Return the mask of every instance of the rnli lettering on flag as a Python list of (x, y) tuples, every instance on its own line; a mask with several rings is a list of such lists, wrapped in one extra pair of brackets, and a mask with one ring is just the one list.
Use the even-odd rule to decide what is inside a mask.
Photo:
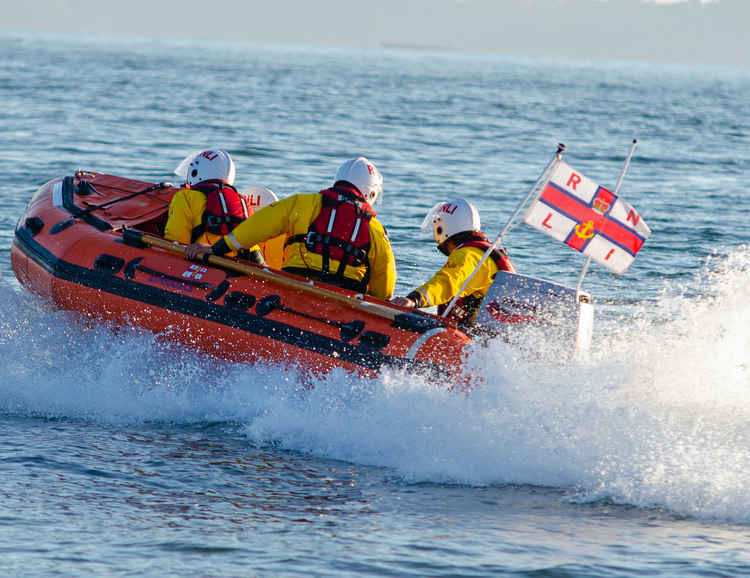
[(523, 218), (526, 223), (590, 257), (598, 263), (620, 274), (625, 272), (650, 234), (650, 229), (632, 206), (610, 191), (584, 176), (561, 160), (553, 170), (540, 195), (529, 208)]

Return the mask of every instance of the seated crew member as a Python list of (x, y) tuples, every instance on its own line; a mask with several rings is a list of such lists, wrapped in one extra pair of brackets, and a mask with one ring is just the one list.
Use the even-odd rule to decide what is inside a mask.
[[(395, 297), (391, 303), (408, 308), (438, 306), (438, 314), (442, 315), (450, 302), (474, 270), (491, 243), (480, 229), (480, 217), (476, 208), (462, 198), (451, 202), (437, 204), (427, 215), (422, 225), (423, 230), (432, 227), (434, 239), (442, 253), (448, 256), (448, 261), (430, 280), (404, 297)], [(505, 251), (495, 249), (472, 278), (448, 315), (448, 319), (463, 327), (468, 327), (473, 323), (482, 300), (489, 289), (498, 270), (516, 272)]]
[[(198, 241), (209, 243), (215, 242), (254, 213), (246, 197), (240, 194), (234, 187), (236, 169), (231, 156), (223, 150), (205, 150), (184, 161), (188, 164), (187, 169), (186, 184), (176, 192), (169, 205), (169, 213), (164, 235), (167, 240), (188, 244)], [(250, 251), (240, 256), (256, 263), (263, 263), (263, 255), (258, 247), (252, 247)]]
[(260, 210), (210, 247), (195, 242), (186, 249), (186, 258), (195, 258), (199, 253), (220, 254), (254, 245), (281, 234), (287, 233), (283, 270), (386, 299), (392, 297), (396, 278), (395, 260), (384, 227), (375, 217), (375, 212), (371, 207), (382, 195), (382, 176), (375, 166), (364, 156), (346, 161), (338, 170), (332, 187), (314, 194), (296, 194), (276, 202)]

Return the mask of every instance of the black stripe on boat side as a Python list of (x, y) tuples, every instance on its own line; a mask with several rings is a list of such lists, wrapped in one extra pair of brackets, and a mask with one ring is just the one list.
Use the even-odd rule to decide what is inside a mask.
[(201, 318), (282, 342), (293, 346), (372, 369), (385, 365), (404, 367), (421, 371), (445, 373), (438, 365), (418, 360), (409, 360), (382, 354), (369, 347), (361, 347), (329, 338), (289, 325), (257, 316), (181, 294), (171, 292), (70, 263), (59, 258), (35, 241), (23, 226), (16, 229), (16, 243), (24, 253), (55, 277), (150, 305)]
[(79, 207), (75, 204), (73, 195), (75, 186), (73, 176), (65, 176), (62, 182), (62, 198), (63, 206), (74, 218), (78, 218), (83, 221), (101, 231), (106, 231), (112, 229), (112, 226), (107, 222), (97, 217), (90, 212)]

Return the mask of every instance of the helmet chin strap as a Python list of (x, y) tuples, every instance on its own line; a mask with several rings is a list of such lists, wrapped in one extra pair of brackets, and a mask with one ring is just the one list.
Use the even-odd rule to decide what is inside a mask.
[(453, 249), (454, 249), (473, 237), (478, 236), (485, 238), (484, 234), (477, 230), (471, 231), (461, 231), (445, 239), (442, 243), (438, 244), (438, 248), (444, 255), (449, 256)]

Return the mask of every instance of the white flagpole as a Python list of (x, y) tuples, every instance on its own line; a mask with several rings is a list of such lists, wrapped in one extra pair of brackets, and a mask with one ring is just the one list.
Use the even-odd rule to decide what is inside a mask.
[[(636, 147), (637, 145), (637, 139), (633, 139), (631, 146), (615, 187), (613, 191), (616, 196), (620, 188)], [(588, 256), (579, 275), (576, 287), (576, 294), (580, 291), (584, 277), (590, 265), (592, 258)]]
[(516, 218), (540, 185), (547, 177), (557, 163), (561, 161), (562, 153), (567, 149), (563, 143), (559, 143), (556, 152), (554, 156), (532, 187), (529, 192), (519, 205), (499, 235), (486, 251), (479, 262), (449, 303), (442, 315), (443, 319), (447, 316), (453, 308), (459, 297), (476, 273), (510, 228), (513, 222)]

